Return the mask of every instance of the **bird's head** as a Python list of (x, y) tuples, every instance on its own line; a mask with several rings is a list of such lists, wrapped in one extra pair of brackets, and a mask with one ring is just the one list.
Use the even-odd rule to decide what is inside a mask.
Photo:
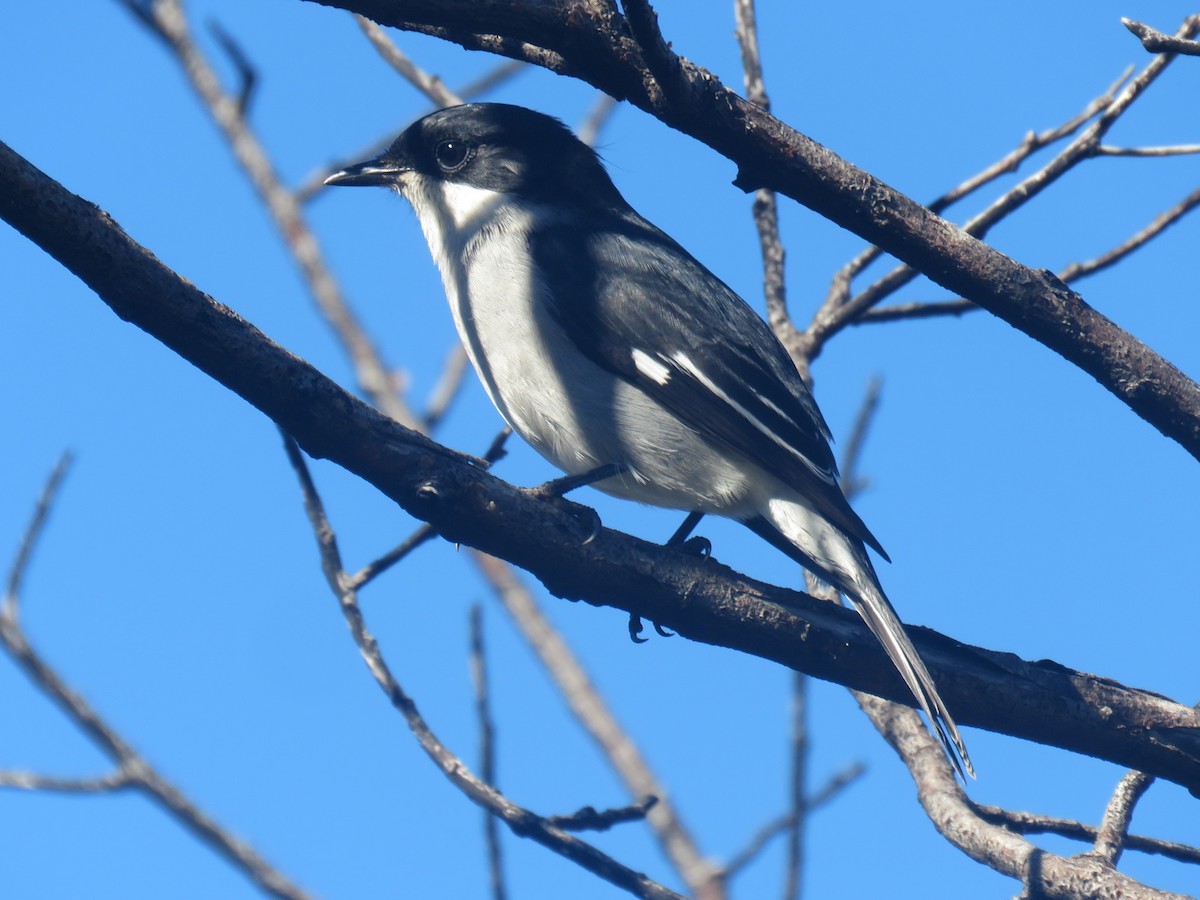
[(611, 206), (625, 204), (594, 152), (557, 119), (519, 106), (493, 103), (464, 104), (440, 110), (412, 123), (380, 156), (345, 168), (327, 178), (325, 184), (350, 186), (367, 185), (391, 186), (417, 204), (419, 194), (429, 194), (436, 185), (458, 186), (550, 205)]

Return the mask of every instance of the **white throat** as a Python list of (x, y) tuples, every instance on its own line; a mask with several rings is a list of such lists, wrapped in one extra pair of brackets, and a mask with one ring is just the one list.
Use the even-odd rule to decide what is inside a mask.
[(412, 173), (405, 180), (402, 193), (412, 204), (434, 260), (447, 283), (456, 274), (471, 243), (485, 228), (502, 226), (512, 198), (509, 194), (463, 184), (443, 181)]

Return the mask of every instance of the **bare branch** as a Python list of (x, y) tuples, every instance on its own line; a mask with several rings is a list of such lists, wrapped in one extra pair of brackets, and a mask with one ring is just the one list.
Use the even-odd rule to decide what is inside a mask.
[(1134, 771), (1126, 774), (1119, 783), (1107, 807), (1095, 840), (1094, 847), (1087, 855), (1095, 857), (1109, 867), (1115, 867), (1124, 849), (1136, 804), (1154, 781), (1153, 776)]
[(660, 800), (656, 797), (651, 796), (628, 806), (598, 811), (592, 807), (585, 807), (570, 815), (549, 817), (547, 821), (564, 830), (573, 831), (591, 830), (596, 831), (606, 831), (617, 825), (642, 821), (646, 818), (649, 812)]
[(720, 874), (725, 881), (729, 881), (755, 860), (775, 836), (792, 828), (797, 820), (805, 817), (835, 799), (842, 791), (865, 773), (865, 766), (859, 762), (854, 762), (835, 773), (824, 785), (798, 808), (767, 823), (754, 835), (743, 850), (730, 859)]
[(478, 78), (462, 86), (456, 93), (464, 102), (468, 102), (479, 96), (487, 94), (528, 69), (528, 64), (518, 60), (501, 60), (498, 64)]
[(214, 71), (192, 38), (179, 0), (157, 0), (151, 7), (155, 28), (167, 41), (175, 59), (183, 69), (205, 108), (220, 128), (236, 158), (256, 189), (298, 265), (316, 304), (351, 358), (360, 387), (373, 403), (400, 422), (410, 424), (416, 420), (397, 393), (395, 379), (382, 362), (378, 352), (346, 302), (324, 259), (320, 244), (309, 226), (295, 197), (281, 182), (265, 150), (240, 112), (238, 102), (223, 91)]
[(349, 588), (337, 541), (298, 444), (284, 431), (285, 451), (301, 485), (305, 509), (318, 544), (322, 569), (349, 626), (352, 637), (372, 676), (391, 704), (402, 716), (424, 752), (460, 792), (487, 812), (500, 818), (518, 836), (530, 838), (604, 879), (640, 897), (682, 899), (678, 894), (625, 866), (571, 835), (548, 824), (545, 819), (511, 802), (491, 785), (472, 773), (465, 763), (444, 745), (421, 716), (413, 700), (394, 677), (373, 635), (367, 627), (355, 591)]
[[(794, 672), (792, 678), (792, 730), (788, 798), (790, 809), (787, 831), (785, 872), (783, 896), (784, 900), (798, 900), (801, 895), (805, 857), (805, 838), (808, 814), (812, 808), (806, 801), (809, 755), (808, 720), (807, 716), (808, 700), (808, 678), (804, 673)], [(748, 862), (754, 856), (749, 846), (745, 855)]]
[(422, 420), (423, 430), (428, 433), (432, 433), (442, 421), (460, 392), (463, 385), (468, 367), (468, 357), (461, 343), (456, 340), (446, 357), (441, 373), (430, 394)]
[(30, 791), (46, 791), (68, 793), (105, 793), (129, 787), (139, 786), (134, 776), (125, 770), (118, 769), (106, 775), (90, 778), (76, 778), (49, 776), (33, 772), (15, 771), (0, 771), (0, 788), (7, 788)]
[(0, 605), (0, 615), (16, 623), (19, 615), (20, 593), (25, 573), (31, 562), (33, 551), (40, 538), (60, 487), (73, 461), (73, 455), (68, 451), (62, 454), (47, 480), (38, 498), (33, 516), (23, 536), (6, 581), (5, 593)]
[(589, 147), (595, 147), (603, 128), (607, 123), (617, 106), (617, 101), (609, 95), (601, 93), (597, 95), (595, 102), (584, 119), (576, 130), (578, 138)]
[[(1127, 84), (1123, 75), (1099, 100), (1109, 99), (1093, 122), (1051, 161), (998, 198), (962, 226), (964, 232), (982, 240), (992, 227), (1020, 209), (1082, 162), (1098, 155), (1105, 134), (1158, 77), (1173, 58), (1160, 56), (1154, 59)], [(815, 316), (806, 334), (814, 356), (832, 336), (917, 276), (918, 271), (908, 265), (901, 265), (851, 299), (846, 294), (846, 276), (856, 266), (872, 260), (872, 250), (863, 253), (836, 277), (826, 302)], [(1065, 129), (1075, 123), (1089, 120), (1098, 100), (1093, 102), (1083, 114), (1049, 135), (1049, 140), (1055, 140), (1069, 133)], [(1185, 25), (1182, 30), (1189, 33), (1197, 27), (1194, 23)], [(1123, 82), (1124, 86), (1109, 100), (1110, 93)]]
[(1158, 31), (1140, 22), (1122, 17), (1121, 21), (1124, 26), (1140, 40), (1146, 50), (1153, 53), (1176, 53), (1193, 56), (1200, 56), (1200, 42), (1171, 36)]
[(843, 490), (849, 500), (869, 486), (869, 478), (858, 474), (863, 448), (878, 409), (881, 395), (882, 381), (878, 376), (873, 376), (869, 381), (844, 450), (843, 457), (840, 462)]
[(439, 77), (427, 73), (413, 64), (409, 58), (391, 41), (379, 25), (362, 15), (354, 15), (355, 20), (371, 44), (385, 61), (399, 74), (438, 107), (460, 105), (464, 101), (446, 87)]
[(429, 524), (422, 524), (404, 541), (392, 550), (365, 566), (352, 576), (348, 577), (347, 585), (350, 589), (358, 591), (408, 556), (413, 550), (438, 536)]
[[(495, 730), (490, 708), (488, 676), (481, 608), (477, 603), (470, 608), (470, 667), (475, 696), (476, 716), (480, 732), (480, 769), (482, 779), (489, 784), (496, 786), (495, 746), (494, 742)], [(496, 818), (485, 809), (483, 819), (491, 892), (494, 900), (504, 900), (507, 895), (503, 873), (502, 854)], [(558, 825), (551, 816), (547, 821), (552, 825)]]
[[(1115, 247), (1089, 261), (1072, 263), (1058, 272), (1058, 278), (1067, 283), (1072, 283), (1110, 267), (1148, 243), (1200, 205), (1200, 189), (1197, 189), (1171, 208), (1159, 214), (1145, 227)], [(900, 304), (868, 310), (853, 324), (870, 324), (909, 319), (954, 316), (976, 311), (980, 308), (966, 299), (936, 302)]]
[(234, 64), (239, 76), (239, 88), (237, 96), (237, 107), (238, 115), (243, 118), (247, 118), (257, 84), (257, 71), (238, 43), (215, 19), (209, 22), (210, 31)]
[[(796, 328), (789, 312), (784, 278), (786, 255), (779, 231), (777, 198), (775, 192), (766, 188), (755, 191), (752, 211), (759, 238), (763, 270), (764, 295), (768, 322), (776, 336), (788, 351), (794, 363), (806, 381), (811, 381), (809, 348)], [(736, 34), (742, 57), (744, 82), (748, 100), (769, 111), (770, 103), (764, 81), (759, 47), (754, 0), (735, 0)]]
[[(975, 805), (976, 812), (987, 821), (1002, 825), (1007, 829), (1016, 833), (1027, 834), (1051, 833), (1078, 840), (1093, 843), (1099, 834), (1099, 828), (1068, 819), (1003, 809), (995, 806)], [(1149, 854), (1160, 855), (1180, 862), (1200, 865), (1200, 848), (1138, 835), (1127, 835), (1124, 848)]]
[(664, 851), (693, 893), (711, 892), (715, 867), (704, 858), (677, 811), (667, 799), (667, 791), (643, 758), (640, 751), (608, 707), (586, 671), (513, 571), (493, 556), (472, 551), (476, 564), (543, 664), (573, 713), (596, 743), (633, 796), (659, 798), (646, 817)]
[(73, 779), (14, 772), (0, 774), (0, 786), (29, 790), (95, 792), (130, 787), (140, 788), (173, 815), (177, 821), (270, 894), (292, 900), (304, 900), (308, 895), (262, 858), (249, 844), (243, 842), (210, 818), (142, 758), (123, 737), (95, 712), (82, 695), (70, 687), (30, 644), (17, 619), (19, 585), (55, 499), (71, 457), (64, 455), (46, 483), (9, 579), (9, 592), (0, 610), (0, 643), (31, 682), (69, 716), (73, 723), (118, 765), (116, 772), (100, 778)]
[[(1016, 148), (1002, 158), (934, 200), (927, 206), (931, 211), (939, 213), (1002, 176), (1017, 171), (1028, 158), (1040, 150), (1072, 135), (1112, 103), (1117, 93), (1133, 74), (1135, 67), (1129, 66), (1105, 92), (1093, 100), (1079, 113), (1057, 126), (1041, 132), (1028, 132)], [(850, 284), (858, 275), (883, 254), (878, 246), (870, 246), (835, 273), (825, 301), (815, 314), (808, 331), (808, 340), (817, 342), (819, 334), (830, 326), (827, 320), (836, 315), (839, 308), (850, 302)], [(856, 306), (866, 305), (870, 307), (857, 321), (863, 321), (877, 313), (876, 305), (901, 285), (893, 273), (865, 290), (861, 296), (870, 298), (856, 301)]]
[(972, 806), (934, 741), (914, 711), (861, 693), (857, 700), (908, 767), (917, 785), (918, 799), (941, 834), (971, 858), (1023, 883), (1029, 896), (1060, 898), (1064, 900), (1188, 900), (1185, 896), (1147, 887), (1088, 854), (1066, 858), (1037, 847), (1000, 825), (993, 824)]
[(1118, 262), (1156, 237), (1191, 211), (1200, 205), (1200, 187), (1174, 206), (1158, 215), (1144, 228), (1116, 247), (1090, 261), (1079, 263), (1072, 263), (1058, 274), (1065, 281), (1074, 281), (1096, 273)]
[(1132, 157), (1143, 157), (1154, 158), (1200, 154), (1200, 145), (1194, 144), (1151, 147), (1125, 148), (1108, 145), (1099, 145), (1094, 152), (1097, 156)]

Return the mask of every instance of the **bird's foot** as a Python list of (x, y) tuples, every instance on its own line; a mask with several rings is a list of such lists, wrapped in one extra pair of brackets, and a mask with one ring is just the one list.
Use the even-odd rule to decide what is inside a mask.
[(691, 533), (703, 517), (704, 513), (692, 510), (667, 542), (665, 546), (677, 549), (685, 553), (707, 559), (711, 557), (712, 551), (711, 541), (701, 536), (690, 537)]
[[(647, 642), (649, 639), (641, 637), (644, 627), (641, 617), (635, 613), (630, 613), (628, 625), (629, 634), (632, 641), (639, 644)], [(656, 633), (663, 637), (670, 637), (675, 634), (656, 623), (652, 623), (654, 629)]]
[(575, 518), (585, 522), (588, 530), (580, 546), (588, 545), (600, 535), (603, 526), (599, 516), (593, 509), (567, 500), (563, 495), (577, 488), (625, 473), (629, 468), (623, 464), (614, 463), (598, 467), (583, 473), (565, 476), (547, 482), (533, 488), (527, 489), (528, 493), (537, 498), (556, 502), (567, 512)]

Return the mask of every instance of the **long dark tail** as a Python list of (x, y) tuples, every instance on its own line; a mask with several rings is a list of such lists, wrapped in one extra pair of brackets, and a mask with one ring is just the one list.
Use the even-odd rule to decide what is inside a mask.
[(844, 551), (840, 569), (849, 560), (853, 562), (853, 572), (838, 573), (835, 567), (808, 554), (767, 518), (760, 516), (743, 521), (754, 532), (849, 597), (864, 620), (881, 644), (928, 718), (950, 761), (963, 780), (975, 773), (960, 733), (939, 693), (932, 677), (906, 632), (897, 614), (884, 593), (864, 548), (860, 542), (837, 533), (839, 549)]

